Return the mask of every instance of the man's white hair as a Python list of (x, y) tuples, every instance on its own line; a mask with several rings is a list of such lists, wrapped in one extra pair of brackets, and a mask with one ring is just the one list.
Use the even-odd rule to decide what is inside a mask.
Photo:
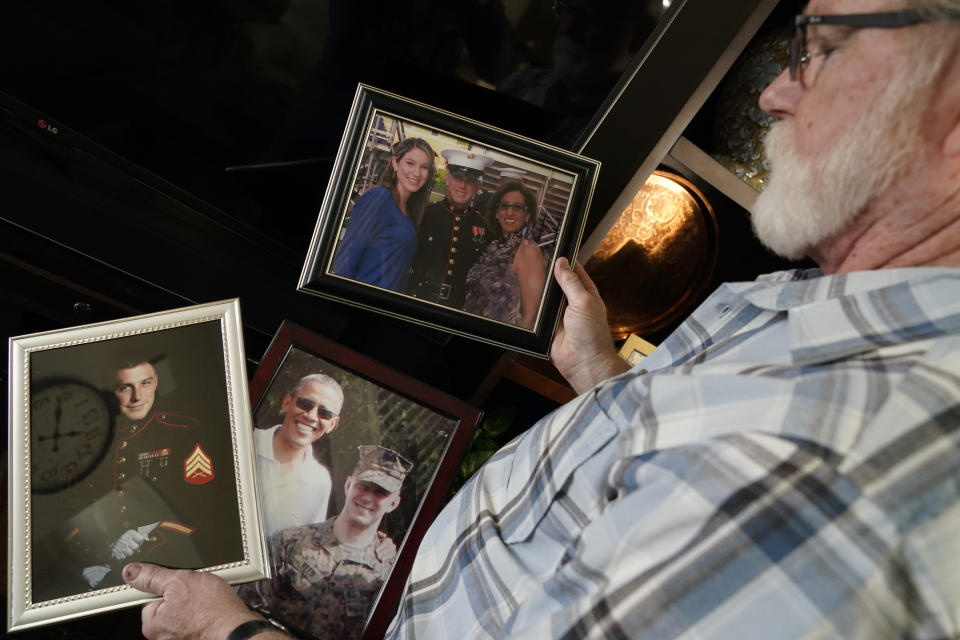
[(957, 19), (960, 15), (960, 0), (921, 0), (906, 0), (903, 5), (909, 8), (924, 8), (939, 16), (944, 19)]
[(316, 383), (329, 388), (336, 394), (339, 399), (341, 406), (344, 404), (344, 394), (340, 385), (332, 376), (324, 373), (314, 373), (302, 377), (294, 386), (289, 393), (295, 396), (297, 392), (311, 382)]
[(938, 0), (935, 8), (943, 12), (944, 17), (957, 17), (960, 13), (960, 0)]

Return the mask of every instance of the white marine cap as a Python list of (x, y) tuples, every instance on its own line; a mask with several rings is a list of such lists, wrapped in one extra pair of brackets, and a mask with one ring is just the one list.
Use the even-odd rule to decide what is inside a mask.
[(440, 152), (447, 164), (447, 170), (450, 174), (462, 179), (471, 179), (476, 181), (482, 178), (485, 169), (495, 161), (491, 158), (476, 152), (457, 149), (445, 149)]
[(512, 180), (520, 181), (527, 173), (523, 170), (518, 168), (512, 167), (504, 167), (499, 170), (501, 177)]

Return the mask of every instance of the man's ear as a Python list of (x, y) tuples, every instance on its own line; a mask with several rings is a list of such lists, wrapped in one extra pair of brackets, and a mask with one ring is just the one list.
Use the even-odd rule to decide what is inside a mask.
[(960, 158), (960, 118), (959, 116), (952, 129), (945, 138), (943, 146), (943, 152), (946, 157)]
[(330, 434), (336, 429), (340, 422), (340, 416), (335, 416), (337, 417), (332, 418), (330, 422), (330, 427), (324, 433), (324, 435)]
[(400, 494), (398, 490), (391, 498), (385, 511), (387, 513), (391, 512), (397, 508), (400, 502)]
[(943, 99), (947, 104), (945, 108), (947, 117), (951, 119), (949, 123), (950, 127), (943, 142), (942, 151), (945, 157), (956, 159), (960, 157), (960, 80), (956, 75), (957, 70), (960, 70), (960, 47), (955, 51), (954, 60), (950, 66), (948, 82), (953, 82), (951, 86), (946, 89)]

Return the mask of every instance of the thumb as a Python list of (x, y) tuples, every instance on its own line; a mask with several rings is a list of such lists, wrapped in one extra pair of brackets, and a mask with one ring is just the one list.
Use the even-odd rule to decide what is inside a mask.
[(599, 291), (582, 265), (577, 262), (571, 267), (567, 258), (561, 257), (556, 260), (554, 267), (554, 275), (569, 302), (575, 306), (586, 304), (590, 298), (599, 298)]
[(122, 573), (123, 578), (127, 584), (137, 590), (156, 595), (162, 596), (175, 571), (147, 563), (130, 563), (125, 566)]

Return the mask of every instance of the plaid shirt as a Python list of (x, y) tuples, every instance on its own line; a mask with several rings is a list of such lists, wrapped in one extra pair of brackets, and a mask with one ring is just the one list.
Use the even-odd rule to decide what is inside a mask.
[(496, 454), (444, 509), (423, 541), (390, 636), (428, 639), (517, 638), (934, 638), (960, 636), (960, 268), (914, 268), (820, 277), (817, 271), (775, 273), (752, 283), (724, 284), (653, 354), (631, 371), (610, 379), (554, 412)]

